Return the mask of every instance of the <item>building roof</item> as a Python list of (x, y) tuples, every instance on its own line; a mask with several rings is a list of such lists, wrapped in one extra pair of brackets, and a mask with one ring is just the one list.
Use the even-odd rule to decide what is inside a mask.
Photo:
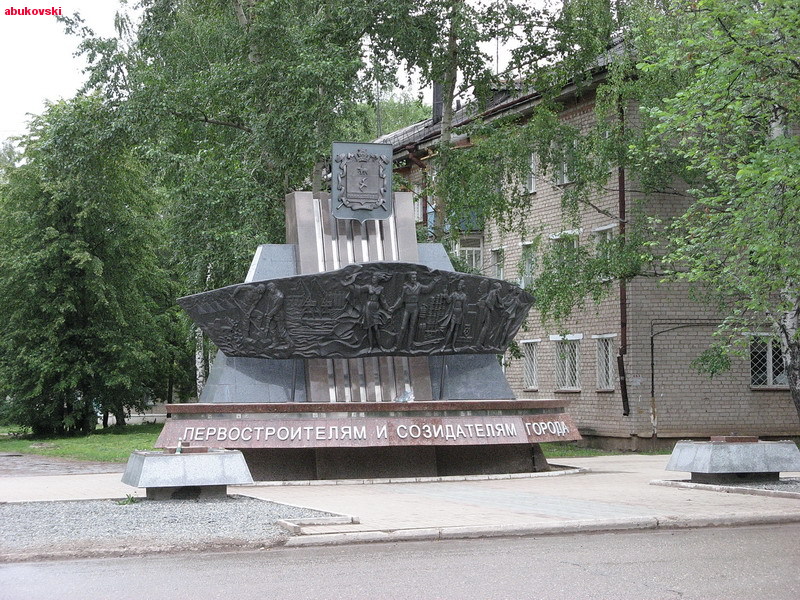
[[(487, 104), (481, 105), (476, 101), (468, 103), (455, 111), (453, 118), (453, 128), (460, 127), (480, 118), (492, 118), (504, 115), (529, 112), (540, 97), (539, 93), (526, 87), (519, 81), (508, 82), (508, 88), (496, 90)], [(387, 134), (375, 140), (376, 143), (393, 144), (395, 159), (403, 158), (409, 150), (418, 149), (435, 144), (441, 134), (441, 121), (434, 122), (432, 117)], [(596, 79), (602, 77), (614, 57), (622, 52), (624, 46), (622, 38), (616, 38), (609, 46), (606, 52), (597, 57), (591, 70)], [(564, 96), (575, 92), (575, 88), (572, 84), (563, 89)]]

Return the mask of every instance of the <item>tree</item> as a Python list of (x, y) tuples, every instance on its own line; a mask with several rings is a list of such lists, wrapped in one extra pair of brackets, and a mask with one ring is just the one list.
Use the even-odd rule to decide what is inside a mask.
[[(550, 60), (535, 61), (537, 49), (521, 48), (517, 63), (530, 65), (521, 84), (540, 95), (537, 107), (524, 123), (517, 118), (476, 121), (465, 130), (474, 145), (451, 156), (448, 171), (440, 174), (440, 185), (447, 190), (453, 220), (469, 215), (495, 219), (507, 227), (522, 227), (527, 203), (522, 183), (530, 172), (530, 153), (538, 155), (540, 176), (553, 177), (565, 164), (574, 181), (562, 193), (566, 229), (579, 227), (582, 209), (598, 210), (591, 198), (605, 188), (610, 167), (623, 168), (645, 201), (654, 192), (677, 191), (672, 182), (683, 181), (689, 189), (683, 192), (688, 209), (678, 218), (660, 224), (639, 215), (609, 215), (626, 227), (610, 252), (592, 256), (585, 248), (560, 245), (543, 254), (541, 274), (535, 281), (537, 306), (545, 318), (560, 322), (589, 299), (600, 300), (614, 281), (648, 275), (692, 282), (695, 293), (713, 303), (724, 318), (717, 343), (697, 364), (713, 374), (729, 366), (729, 355), (748, 343), (746, 332), (770, 330), (779, 343), (794, 404), (800, 415), (800, 229), (797, 222), (798, 186), (800, 67), (800, 26), (796, 10), (781, 1), (701, 0), (691, 3), (654, 0), (631, 0), (613, 5), (604, 1), (569, 3), (552, 23), (553, 43), (538, 46), (547, 49)], [(557, 95), (570, 83), (578, 96), (602, 63), (606, 72), (596, 91), (596, 126), (582, 133), (558, 120), (563, 107)], [(570, 276), (557, 277), (556, 264)]]
[[(421, 71), (426, 81), (440, 80), (458, 66), (472, 84), (488, 72), (487, 61), (476, 45), (481, 38), (459, 20), (459, 56), (443, 70), (442, 25), (450, 13), (472, 18), (476, 10), (453, 0), (375, 2), (371, 0), (314, 2), (302, 0), (290, 3), (205, 0), (144, 0), (141, 21), (137, 26), (120, 17), (117, 38), (99, 39), (77, 17), (64, 19), (68, 30), (83, 36), (82, 48), (93, 66), (87, 88), (99, 87), (136, 138), (138, 155), (149, 165), (165, 197), (166, 230), (174, 270), (185, 294), (239, 282), (256, 244), (283, 241), (283, 195), (312, 181), (317, 189), (321, 167), (336, 139), (371, 139), (376, 134), (367, 105), (374, 103), (373, 92), (394, 84), (397, 60)], [(207, 344), (198, 336), (197, 382), (202, 388)], [(486, 27), (497, 20), (494, 9), (481, 8)]]
[(8, 170), (8, 180), (0, 189), (0, 303), (4, 308), (4, 326), (0, 334), (0, 386), (10, 395), (3, 408), (8, 420), (33, 429), (34, 433), (86, 433), (94, 428), (99, 410), (113, 413), (122, 425), (127, 410), (142, 407), (152, 396), (152, 383), (158, 379), (158, 366), (168, 347), (162, 316), (173, 292), (157, 259), (156, 212), (159, 197), (147, 181), (147, 174), (130, 149), (128, 133), (97, 94), (54, 104), (33, 120), (28, 135), (23, 137), (23, 164)]
[[(373, 23), (367, 31), (374, 49), (375, 57), (381, 64), (403, 63), (410, 69), (417, 71), (423, 84), (441, 85), (441, 120), (437, 164), (437, 172), (448, 173), (452, 151), (453, 123), (457, 99), (470, 93), (482, 101), (487, 100), (493, 87), (510, 84), (498, 73), (494, 72), (492, 59), (483, 48), (489, 42), (501, 44), (526, 41), (527, 48), (535, 45), (546, 13), (530, 3), (511, 0), (499, 0), (492, 2), (468, 2), (464, 0), (428, 0), (424, 2), (409, 0), (396, 0), (381, 4), (381, 10), (373, 15)], [(444, 238), (449, 214), (448, 203), (453, 197), (447, 186), (436, 186), (433, 231), (435, 237)]]
[(668, 230), (670, 249), (664, 260), (674, 265), (673, 277), (691, 282), (726, 316), (719, 333), (723, 340), (704, 356), (700, 364), (712, 373), (728, 366), (728, 354), (748, 339), (740, 335), (769, 328), (780, 344), (793, 402), (800, 416), (800, 220), (800, 129), (800, 22), (795, 8), (782, 1), (702, 0), (691, 4), (672, 2), (651, 17), (651, 30), (670, 34), (657, 37), (657, 46), (639, 63), (639, 71), (674, 74), (683, 85), (660, 103), (646, 107), (654, 125), (648, 132), (650, 145), (635, 152), (640, 161), (673, 154), (685, 164), (685, 177), (693, 184), (690, 192), (697, 200)]

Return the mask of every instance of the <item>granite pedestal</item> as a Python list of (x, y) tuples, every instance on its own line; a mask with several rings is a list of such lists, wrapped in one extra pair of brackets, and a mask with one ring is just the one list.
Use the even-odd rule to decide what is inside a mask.
[(210, 499), (227, 497), (227, 485), (236, 484), (252, 484), (253, 480), (242, 453), (234, 450), (209, 449), (203, 452), (190, 451), (175, 454), (174, 448), (172, 452), (152, 452), (136, 451), (131, 454), (121, 481), (134, 487), (146, 488), (147, 499), (156, 500), (183, 499)]
[(666, 470), (690, 472), (692, 482), (715, 484), (738, 483), (748, 481), (778, 481), (781, 471), (800, 471), (800, 451), (793, 441), (759, 441), (755, 438), (741, 438), (719, 437), (707, 442), (689, 441), (681, 441), (676, 444)]

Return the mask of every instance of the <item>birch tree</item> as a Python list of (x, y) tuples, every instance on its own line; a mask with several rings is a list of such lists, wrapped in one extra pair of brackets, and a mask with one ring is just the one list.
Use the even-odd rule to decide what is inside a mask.
[(781, 0), (700, 0), (694, 3), (672, 2), (651, 17), (651, 30), (665, 33), (649, 55), (643, 57), (638, 69), (644, 73), (677, 73), (684, 85), (660, 104), (646, 108), (655, 121), (647, 148), (638, 149), (642, 159), (673, 155), (685, 162), (687, 177), (694, 181), (690, 192), (697, 201), (669, 228), (670, 251), (664, 261), (674, 265), (673, 277), (692, 282), (725, 316), (718, 344), (700, 360), (701, 366), (713, 373), (728, 367), (730, 352), (747, 345), (750, 333), (768, 330), (779, 343), (793, 402), (800, 416), (800, 218), (800, 81), (800, 22), (796, 8)]

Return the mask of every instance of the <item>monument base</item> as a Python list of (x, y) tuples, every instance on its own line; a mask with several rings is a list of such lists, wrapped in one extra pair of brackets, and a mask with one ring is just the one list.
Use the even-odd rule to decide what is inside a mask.
[(242, 451), (254, 479), (260, 481), (355, 479), (407, 478), (489, 474), (538, 472), (550, 469), (538, 444), (527, 444), (494, 446), (415, 446), (359, 448), (330, 448), (297, 450), (275, 449), (246, 449)]
[(168, 410), (171, 414), (157, 443), (160, 448), (174, 445), (178, 439), (207, 446), (234, 448), (241, 451), (254, 478), (261, 481), (292, 480), (398, 478), (533, 472), (550, 469), (538, 443), (577, 440), (581, 438), (569, 415), (563, 412), (566, 402), (554, 401), (459, 401), (339, 404), (335, 403), (200, 404), (169, 405)]

